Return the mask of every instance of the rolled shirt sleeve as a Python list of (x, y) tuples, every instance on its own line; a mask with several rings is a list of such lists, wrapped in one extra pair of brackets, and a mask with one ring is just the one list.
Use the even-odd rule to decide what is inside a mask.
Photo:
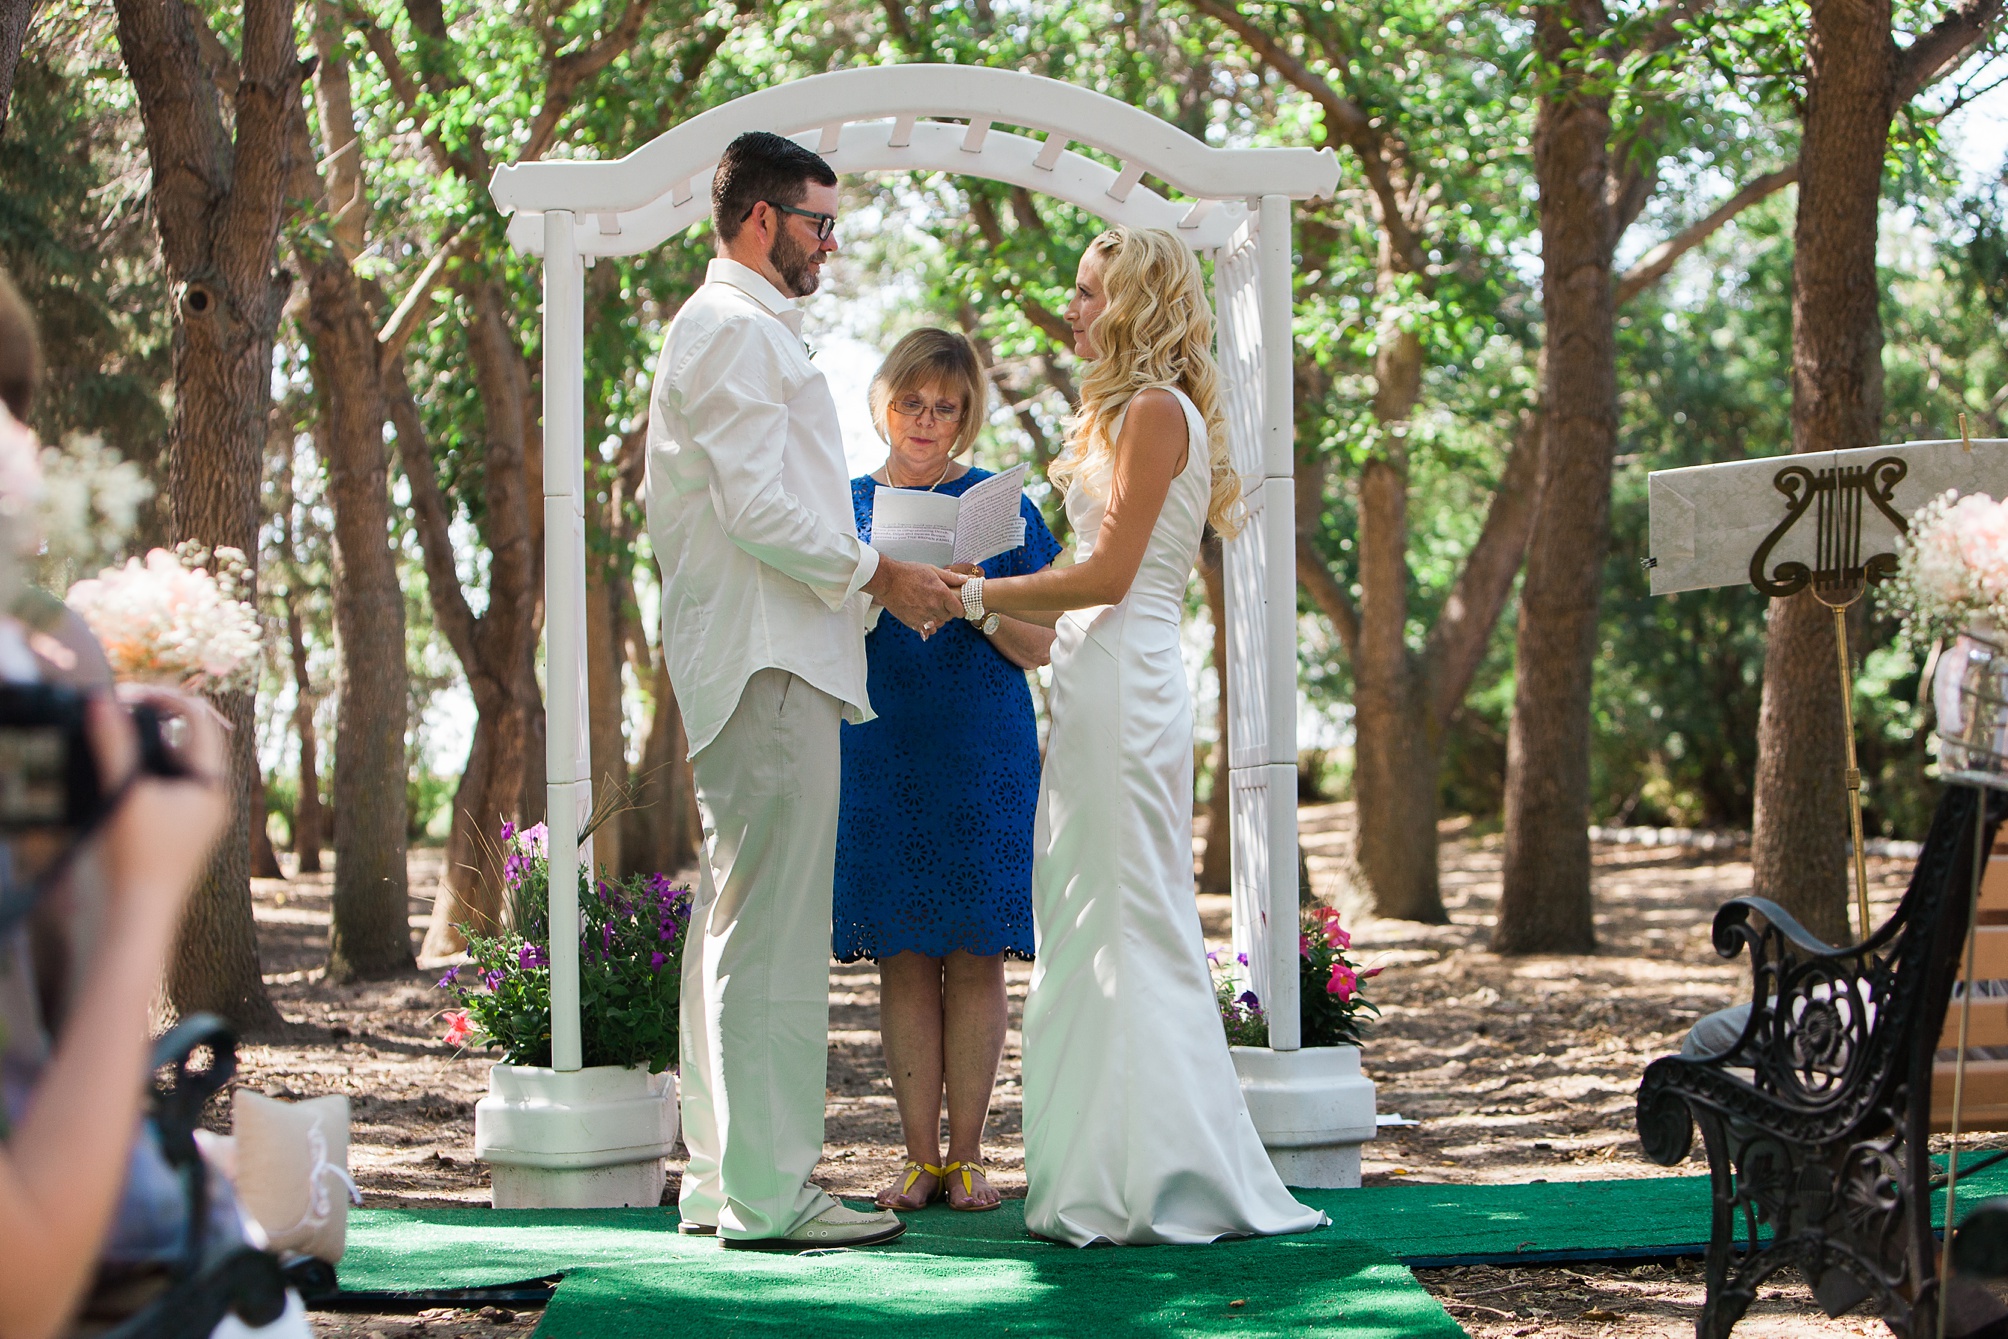
[(761, 317), (742, 317), (725, 321), (692, 351), (664, 384), (664, 392), (678, 400), (694, 446), (706, 459), (711, 496), (720, 524), (734, 543), (755, 559), (811, 588), (832, 610), (840, 607), (875, 575), (880, 555), (854, 535), (831, 524), (790, 491), (783, 475), (790, 409), (782, 400), (787, 370), (773, 342), (782, 329), (763, 330)]

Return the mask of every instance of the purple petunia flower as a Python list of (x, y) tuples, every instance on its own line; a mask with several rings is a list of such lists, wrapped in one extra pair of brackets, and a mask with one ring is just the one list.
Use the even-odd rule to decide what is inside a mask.
[(540, 946), (534, 944), (526, 943), (519, 947), (518, 954), (519, 967), (526, 970), (548, 966), (548, 956)]
[(454, 985), (461, 969), (459, 964), (450, 968), (440, 979), (437, 983), (438, 988), (447, 988)]
[(1237, 962), (1243, 966), (1248, 966), (1248, 957), (1246, 953), (1239, 953), (1237, 956)]
[(660, 952), (654, 952), (651, 956), (650, 963), (651, 969), (658, 971), (663, 967), (667, 960), (666, 955)]
[(498, 967), (486, 973), (483, 979), (488, 990), (492, 992), (496, 991), (506, 975), (504, 969)]

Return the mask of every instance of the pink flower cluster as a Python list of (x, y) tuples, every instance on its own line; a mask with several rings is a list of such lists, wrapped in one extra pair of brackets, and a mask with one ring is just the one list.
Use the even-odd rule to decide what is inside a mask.
[(1379, 975), (1382, 969), (1377, 967), (1361, 971), (1346, 962), (1342, 955), (1352, 946), (1352, 935), (1342, 927), (1340, 912), (1331, 908), (1323, 908), (1317, 914), (1317, 923), (1312, 931), (1300, 932), (1300, 957), (1311, 958), (1313, 950), (1312, 934), (1321, 940), (1319, 947), (1329, 949), (1334, 957), (1324, 989), (1342, 1001), (1349, 1001), (1363, 981)]
[[(255, 669), (262, 631), (254, 606), (234, 597), (235, 581), (221, 580), (203, 567), (190, 567), (168, 550), (154, 549), (144, 560), (130, 559), (123, 568), (110, 568), (71, 587), (65, 602), (85, 620), (104, 648), (115, 675), (121, 679), (189, 685), (224, 684)], [(215, 556), (223, 563), (243, 564), (242, 554), (220, 548)]]
[(1924, 624), (1935, 636), (1957, 631), (1977, 618), (1988, 618), (2008, 626), (2008, 501), (1998, 502), (1981, 493), (1964, 495), (1950, 490), (1920, 508), (1909, 521), (1908, 533), (1900, 540), (1895, 599), (1913, 620)]

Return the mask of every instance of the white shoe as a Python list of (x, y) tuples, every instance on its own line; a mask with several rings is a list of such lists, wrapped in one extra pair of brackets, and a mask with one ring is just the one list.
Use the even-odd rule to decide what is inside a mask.
[(890, 1241), (905, 1233), (906, 1226), (893, 1212), (884, 1210), (862, 1211), (853, 1210), (838, 1202), (786, 1236), (754, 1239), (722, 1238), (726, 1249), (789, 1251), (870, 1246)]

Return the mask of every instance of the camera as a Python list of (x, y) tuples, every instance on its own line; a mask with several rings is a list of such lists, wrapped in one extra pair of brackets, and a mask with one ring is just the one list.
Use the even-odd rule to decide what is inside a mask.
[[(88, 830), (105, 814), (117, 796), (107, 793), (85, 726), (88, 693), (67, 685), (40, 683), (0, 683), (0, 836), (34, 830)], [(189, 774), (167, 739), (170, 723), (152, 706), (142, 703), (129, 708), (138, 739), (138, 770), (141, 775), (175, 777)]]

